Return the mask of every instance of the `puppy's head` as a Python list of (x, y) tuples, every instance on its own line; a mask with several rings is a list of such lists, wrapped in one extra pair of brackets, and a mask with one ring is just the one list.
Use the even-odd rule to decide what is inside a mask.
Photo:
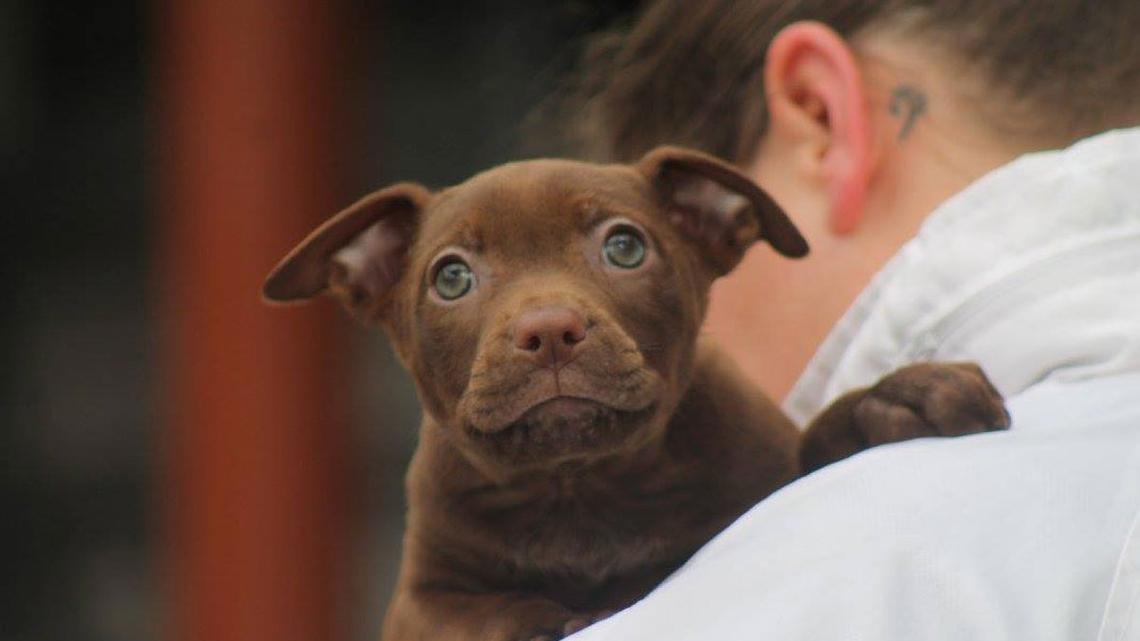
[(803, 256), (808, 246), (787, 217), (764, 192), (730, 166), (702, 153), (675, 148), (658, 148), (636, 164), (604, 166), (561, 160), (536, 160), (503, 165), (436, 194), (416, 184), (400, 184), (375, 192), (330, 219), (293, 250), (269, 275), (263, 293), (270, 301), (298, 301), (329, 292), (361, 320), (382, 324), (415, 380), (425, 409), (473, 463), (500, 472), (603, 456), (642, 445), (659, 435), (685, 389), (711, 282), (734, 267), (752, 243), (764, 239), (785, 256)]

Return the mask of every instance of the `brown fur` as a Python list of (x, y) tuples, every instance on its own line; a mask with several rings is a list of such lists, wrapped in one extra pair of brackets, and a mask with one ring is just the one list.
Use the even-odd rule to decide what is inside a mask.
[[(808, 430), (806, 439), (766, 396), (749, 386), (728, 360), (698, 338), (711, 282), (734, 267), (750, 244), (763, 238), (787, 256), (804, 255), (808, 247), (782, 211), (759, 189), (729, 166), (697, 152), (663, 147), (631, 166), (540, 160), (505, 165), (435, 194), (413, 184), (398, 185), (375, 193), (328, 221), (287, 257), (266, 281), (267, 298), (298, 301), (329, 290), (362, 320), (382, 324), (413, 377), (425, 411), (417, 450), (408, 473), (409, 517), (400, 580), (383, 629), (385, 640), (509, 640), (560, 637), (640, 598), (746, 509), (802, 472), (879, 442), (947, 432), (973, 415), (966, 431), (979, 431), (1002, 420), (1000, 399), (977, 370), (964, 366), (916, 366), (841, 399)], [(645, 262), (628, 270), (603, 260), (602, 246), (617, 220), (646, 240)], [(440, 256), (462, 259), (474, 272), (475, 284), (467, 294), (449, 302), (432, 285)], [(932, 397), (936, 411), (922, 407)]]

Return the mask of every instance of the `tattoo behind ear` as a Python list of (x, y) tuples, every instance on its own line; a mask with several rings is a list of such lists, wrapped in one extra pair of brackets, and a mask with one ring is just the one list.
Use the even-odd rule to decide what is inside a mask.
[(927, 106), (927, 99), (924, 93), (912, 86), (904, 84), (895, 88), (892, 92), (889, 107), (889, 113), (893, 116), (902, 116), (903, 122), (898, 136), (898, 140), (904, 140), (909, 134), (916, 120), (925, 113)]

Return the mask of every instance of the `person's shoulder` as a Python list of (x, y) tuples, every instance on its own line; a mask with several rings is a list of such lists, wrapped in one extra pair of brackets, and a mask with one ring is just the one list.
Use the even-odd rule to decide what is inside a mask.
[[(1123, 589), (1140, 590), (1140, 583), (1122, 584), (1112, 573), (1129, 549), (1140, 547), (1131, 533), (1140, 505), (1140, 378), (1042, 384), (1010, 400), (1012, 430), (957, 438), (922, 439), (873, 448), (800, 479), (758, 504), (701, 550), (678, 573), (637, 606), (600, 625), (588, 639), (645, 639), (752, 638), (759, 630), (774, 638), (836, 639), (847, 638), (908, 639), (1000, 638), (1017, 629), (1019, 638), (1054, 640), (1096, 637), (1106, 606)], [(1098, 413), (1107, 403), (1117, 409)]]

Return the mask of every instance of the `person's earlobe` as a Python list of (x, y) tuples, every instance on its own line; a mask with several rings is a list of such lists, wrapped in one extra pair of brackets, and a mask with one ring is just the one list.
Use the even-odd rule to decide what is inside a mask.
[(873, 154), (866, 92), (855, 57), (847, 43), (830, 28), (820, 23), (804, 21), (791, 24), (778, 33), (769, 46), (765, 63), (764, 77), (769, 119), (769, 134), (776, 133), (786, 139), (790, 136), (796, 145), (807, 147), (809, 171), (824, 190), (828, 206), (828, 226), (836, 234), (850, 233), (863, 217), (868, 182), (872, 174)]

